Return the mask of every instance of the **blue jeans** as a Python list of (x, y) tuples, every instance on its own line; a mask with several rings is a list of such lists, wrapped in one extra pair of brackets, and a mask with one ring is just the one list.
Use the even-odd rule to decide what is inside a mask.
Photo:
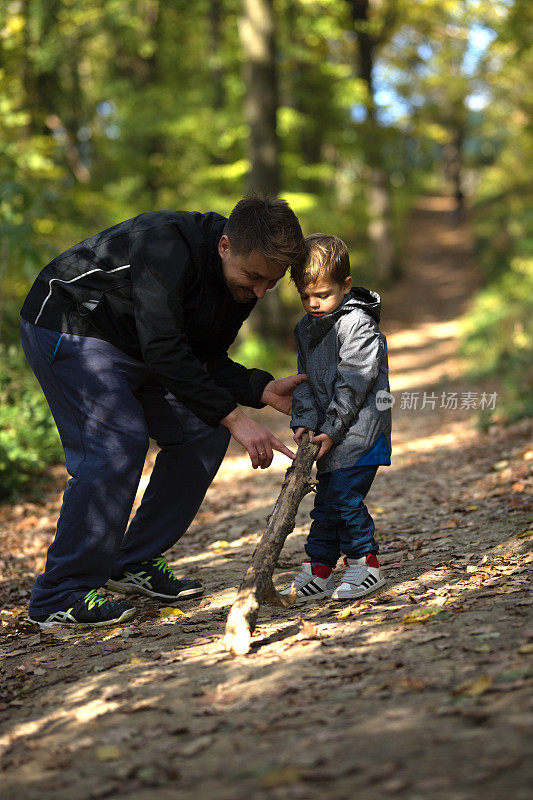
[(375, 528), (373, 520), (363, 501), (369, 490), (380, 465), (352, 467), (317, 474), (318, 483), (314, 506), (311, 512), (312, 522), (305, 547), (305, 551), (312, 561), (335, 567), (341, 552), (350, 558), (360, 558), (370, 553), (378, 554), (379, 549), (374, 537)]
[[(127, 565), (148, 559), (170, 548), (186, 531), (196, 514), (226, 452), (231, 435), (223, 425), (214, 429), (205, 424), (171, 395), (150, 374), (145, 364), (127, 355), (106, 341), (48, 330), (23, 320), (21, 326), (21, 341), (26, 356), (44, 392), (60, 434), (70, 478), (64, 494), (55, 538), (48, 551), (45, 570), (37, 579), (31, 594), (30, 613), (46, 613), (66, 608), (90, 589), (102, 586), (112, 574), (119, 575)], [(160, 449), (139, 509), (127, 528), (150, 439), (155, 439)]]

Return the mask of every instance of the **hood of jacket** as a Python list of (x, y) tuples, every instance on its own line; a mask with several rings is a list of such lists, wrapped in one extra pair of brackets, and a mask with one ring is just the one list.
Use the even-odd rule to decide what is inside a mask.
[(345, 297), (341, 304), (332, 312), (321, 317), (315, 318), (308, 314), (308, 320), (307, 331), (309, 338), (309, 344), (314, 347), (335, 324), (340, 317), (351, 312), (356, 309), (360, 309), (368, 313), (379, 325), (381, 309), (381, 300), (380, 295), (376, 292), (363, 287), (353, 287)]

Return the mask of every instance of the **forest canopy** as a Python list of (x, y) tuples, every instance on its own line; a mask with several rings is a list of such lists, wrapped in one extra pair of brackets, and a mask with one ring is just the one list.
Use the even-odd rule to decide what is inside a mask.
[[(467, 216), (476, 236), (476, 256), (485, 274), (485, 285), (465, 322), (464, 350), (479, 375), (500, 374), (506, 383), (505, 415), (512, 420), (531, 412), (531, 298), (533, 294), (531, 207), (533, 68), (533, 17), (528, 0), (195, 0), (2, 0), (0, 7), (0, 111), (0, 476), (7, 494), (61, 450), (34, 378), (25, 368), (18, 342), (19, 305), (38, 271), (54, 255), (95, 232), (147, 210), (171, 208), (227, 213), (248, 188), (283, 195), (299, 216), (305, 233), (323, 229), (343, 237), (349, 245), (354, 277), (380, 290), (400, 279), (406, 224), (414, 198), (427, 192), (453, 195), (457, 223)], [(279, 344), (290, 344), (292, 323), (299, 313), (296, 292), (285, 280), (239, 339), (238, 352), (245, 361), (259, 357), (272, 366), (279, 358)]]

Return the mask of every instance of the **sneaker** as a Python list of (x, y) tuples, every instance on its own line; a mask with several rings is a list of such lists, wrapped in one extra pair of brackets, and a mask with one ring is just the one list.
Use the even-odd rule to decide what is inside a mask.
[(100, 627), (118, 624), (129, 620), (135, 616), (136, 609), (125, 602), (114, 602), (99, 595), (97, 589), (92, 589), (84, 597), (76, 601), (70, 608), (42, 615), (34, 614), (28, 618), (30, 622), (36, 623), (43, 629), (59, 626), (69, 626)]
[(326, 565), (322, 564), (307, 562), (302, 562), (302, 571), (296, 575), (290, 586), (280, 592), (283, 595), (290, 595), (293, 586), (297, 591), (297, 602), (313, 601), (331, 596), (335, 588), (335, 583), (332, 573), (332, 568)]
[(384, 586), (386, 581), (381, 572), (379, 562), (375, 554), (369, 554), (358, 559), (345, 558), (344, 562), (347, 567), (346, 571), (338, 588), (332, 593), (332, 599), (336, 600), (353, 599), (362, 597)]
[(164, 556), (161, 555), (128, 567), (122, 575), (109, 579), (106, 584), (106, 588), (126, 594), (142, 594), (156, 599), (167, 600), (189, 599), (199, 597), (203, 594), (203, 587), (200, 581), (180, 579), (176, 578), (172, 570), (168, 565)]

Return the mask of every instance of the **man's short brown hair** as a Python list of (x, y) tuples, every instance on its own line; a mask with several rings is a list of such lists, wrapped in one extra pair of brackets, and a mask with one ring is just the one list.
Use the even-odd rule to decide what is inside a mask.
[(237, 203), (230, 215), (224, 231), (228, 237), (232, 251), (240, 255), (248, 255), (253, 251), (260, 253), (266, 260), (276, 262), (286, 267), (300, 265), (305, 253), (304, 239), (298, 219), (285, 200), (273, 196), (251, 193)]
[(305, 237), (305, 257), (300, 264), (291, 266), (291, 278), (299, 291), (325, 278), (341, 286), (350, 274), (350, 266), (348, 250), (345, 242), (336, 236), (319, 233), (315, 233)]

